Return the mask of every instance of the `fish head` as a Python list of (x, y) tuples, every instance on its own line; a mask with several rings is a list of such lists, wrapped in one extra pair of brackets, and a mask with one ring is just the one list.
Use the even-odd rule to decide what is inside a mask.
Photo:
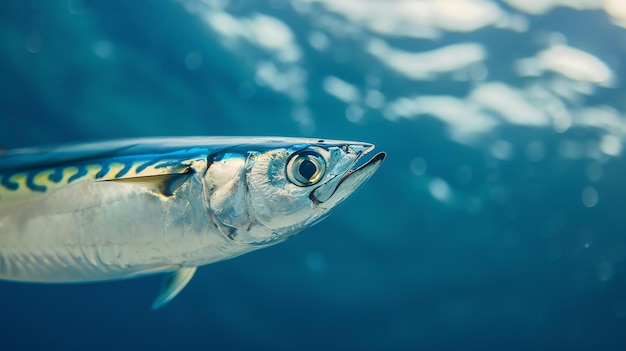
[[(278, 146), (266, 146), (242, 153), (231, 152), (229, 157), (212, 162), (207, 171), (207, 179), (212, 180), (216, 190), (212, 191), (208, 197), (209, 206), (215, 222), (230, 239), (243, 245), (265, 245), (274, 244), (294, 235), (325, 218), (335, 207), (344, 201), (369, 179), (377, 170), (385, 157), (385, 153), (379, 153), (365, 162), (360, 162), (364, 155), (374, 149), (374, 145), (359, 142), (312, 140), (306, 142), (288, 143)], [(215, 182), (221, 176), (221, 181)]]

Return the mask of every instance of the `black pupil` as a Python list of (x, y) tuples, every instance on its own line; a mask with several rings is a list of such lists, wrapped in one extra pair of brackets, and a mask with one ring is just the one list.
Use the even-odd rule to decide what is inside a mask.
[(309, 160), (305, 160), (300, 164), (299, 168), (299, 172), (302, 177), (308, 180), (309, 180), (314, 176), (317, 171), (317, 167), (314, 163)]

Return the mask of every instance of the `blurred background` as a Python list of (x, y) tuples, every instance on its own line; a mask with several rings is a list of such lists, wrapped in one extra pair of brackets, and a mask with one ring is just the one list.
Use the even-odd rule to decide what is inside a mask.
[(168, 306), (153, 313), (149, 307), (162, 282), (159, 276), (100, 284), (48, 285), (0, 282), (0, 350), (122, 350), (126, 349), (287, 350), (626, 350), (626, 161), (623, 154), (626, 120), (625, 60), (626, 56), (626, 2), (621, 0), (339, 0), (294, 1), (204, 0), (156, 1), (88, 0), (7, 0), (0, 2), (0, 145), (13, 147), (129, 137), (183, 135), (257, 135), (302, 136), (370, 141), (390, 155), (371, 181), (325, 221), (280, 245), (202, 268), (186, 289)]

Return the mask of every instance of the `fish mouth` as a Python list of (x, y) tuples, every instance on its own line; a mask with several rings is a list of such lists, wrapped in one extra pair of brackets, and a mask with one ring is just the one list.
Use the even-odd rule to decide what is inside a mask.
[(371, 177), (379, 168), (386, 156), (386, 152), (379, 152), (368, 161), (354, 168), (364, 156), (367, 153), (374, 149), (374, 145), (371, 145), (363, 150), (356, 160), (352, 163), (351, 168), (347, 171), (338, 179), (333, 179), (326, 183), (318, 187), (310, 193), (310, 199), (316, 204), (323, 204), (327, 207), (331, 207), (336, 205), (346, 199), (371, 178)]

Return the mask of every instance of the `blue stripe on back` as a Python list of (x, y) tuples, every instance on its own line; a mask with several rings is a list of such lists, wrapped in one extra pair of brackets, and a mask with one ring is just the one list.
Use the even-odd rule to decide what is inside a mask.
[(137, 167), (136, 172), (139, 173), (143, 171), (148, 167), (153, 165), (160, 161), (159, 159), (155, 158), (150, 160), (149, 160), (146, 162)]
[(100, 179), (106, 176), (108, 173), (110, 169), (110, 164), (106, 163), (100, 165), (102, 166), (102, 167), (95, 177), (96, 179)]
[(63, 169), (59, 168), (55, 168), (53, 172), (48, 175), (48, 179), (52, 182), (55, 183), (60, 183), (63, 178)]
[(132, 167), (133, 163), (134, 162), (127, 162), (124, 164), (124, 168), (119, 171), (119, 172), (113, 177), (118, 178), (122, 177), (127, 174)]
[(40, 185), (34, 183), (34, 179), (37, 174), (36, 172), (29, 172), (27, 175), (26, 182), (26, 186), (31, 190), (37, 192), (44, 192), (48, 189), (47, 188), (46, 186)]
[[(183, 138), (149, 138), (77, 144), (52, 147), (16, 149), (0, 154), (0, 172), (7, 172), (14, 173), (38, 169), (62, 167), (91, 163), (104, 164), (119, 160), (119, 162), (124, 164), (139, 160), (151, 161), (155, 163), (169, 155), (174, 158), (183, 160), (193, 156), (211, 153), (213, 149), (220, 149), (228, 146), (228, 138), (211, 138), (185, 137)], [(142, 165), (143, 169), (150, 165)]]
[(87, 170), (85, 166), (80, 166), (82, 167), (78, 167), (78, 172), (71, 176), (68, 180), (68, 184), (76, 180), (81, 178), (86, 175), (88, 174)]
[(0, 176), (0, 184), (9, 190), (15, 191), (19, 188), (19, 184), (15, 182), (11, 181), (9, 176)]

